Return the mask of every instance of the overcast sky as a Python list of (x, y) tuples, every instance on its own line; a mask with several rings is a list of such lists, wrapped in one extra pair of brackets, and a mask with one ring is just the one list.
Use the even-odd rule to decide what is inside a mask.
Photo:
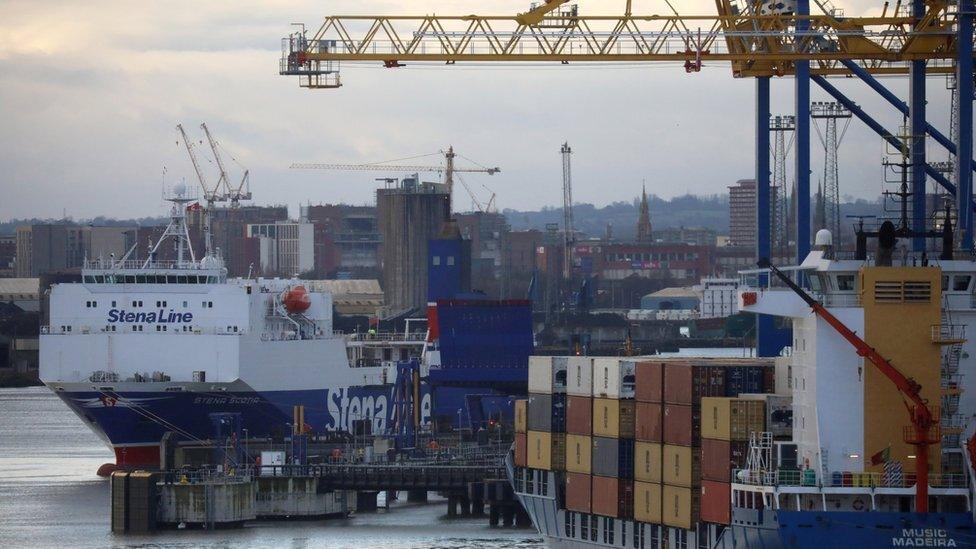
[[(249, 169), (256, 203), (287, 203), (295, 216), (299, 202), (371, 203), (376, 174), (365, 172), (316, 172), (288, 170), (289, 163), (303, 161), (362, 163), (436, 152), (453, 144), (458, 152), (482, 164), (503, 168), (496, 176), (472, 175), (465, 179), (484, 200), (494, 190), (500, 208), (526, 209), (561, 203), (560, 143), (567, 140), (573, 148), (574, 198), (599, 205), (635, 197), (646, 178), (648, 191), (666, 198), (686, 193), (723, 193), (736, 179), (753, 177), (753, 81), (732, 79), (728, 64), (718, 63), (690, 76), (680, 66), (504, 68), (343, 66), (341, 90), (301, 90), (294, 79), (277, 75), (280, 39), (292, 30), (288, 23), (305, 21), (313, 29), (326, 14), (507, 14), (526, 10), (524, 3), (508, 1), (252, 1), (81, 2), (0, 0), (0, 218), (43, 217), (141, 216), (162, 214), (160, 197), (165, 165), (167, 183), (196, 181), (184, 150), (177, 145), (175, 125), (180, 122), (199, 138), (199, 122), (206, 122), (221, 144)], [(855, 120), (841, 150), (841, 194), (874, 198), (881, 190), (882, 141)], [(892, 129), (902, 118), (857, 82), (839, 80), (837, 84)], [(949, 116), (944, 77), (929, 78), (929, 119), (944, 129)], [(579, 0), (581, 14), (621, 14), (624, 1)], [(774, 112), (791, 113), (792, 80), (774, 80)], [(881, 2), (850, 0), (841, 3), (849, 15), (879, 13)], [(680, 1), (684, 13), (711, 14), (713, 1)], [(663, 1), (635, 1), (634, 13), (668, 13)], [(822, 154), (814, 132), (814, 182), (822, 175)], [(904, 97), (907, 86), (901, 78), (885, 82)], [(458, 194), (456, 208), (469, 209), (471, 199)], [(216, 178), (216, 168), (204, 159), (208, 177)], [(930, 145), (935, 160), (945, 160), (944, 152)], [(814, 85), (814, 99), (827, 99)]]

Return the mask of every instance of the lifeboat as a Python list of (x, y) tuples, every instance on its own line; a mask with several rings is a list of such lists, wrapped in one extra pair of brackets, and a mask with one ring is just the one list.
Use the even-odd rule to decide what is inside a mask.
[(297, 314), (305, 312), (311, 306), (311, 300), (308, 292), (304, 286), (299, 285), (286, 290), (282, 295), (282, 302), (286, 310), (290, 314)]

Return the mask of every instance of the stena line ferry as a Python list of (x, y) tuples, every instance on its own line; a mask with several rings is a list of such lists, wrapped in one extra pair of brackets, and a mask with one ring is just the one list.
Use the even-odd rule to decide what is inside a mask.
[[(263, 437), (290, 434), (294, 405), (305, 405), (305, 421), (313, 431), (353, 431), (354, 420), (371, 420), (373, 432), (383, 432), (393, 417), (393, 392), (398, 360), (419, 358), (425, 344), (424, 332), (412, 337), (407, 333), (383, 342), (379, 336), (356, 338), (332, 332), (332, 295), (308, 290), (296, 279), (230, 278), (219, 253), (195, 257), (185, 219), (189, 199), (185, 186), (177, 185), (171, 197), (171, 221), (145, 261), (110, 258), (85, 261), (80, 283), (61, 283), (51, 287), (49, 323), (40, 336), (40, 378), (115, 452), (118, 467), (157, 467), (160, 441), (166, 432), (174, 432), (184, 440), (204, 440), (212, 436), (210, 413), (222, 412), (240, 413), (247, 437)], [(425, 390), (419, 408), (422, 423), (430, 416), (430, 396)], [(157, 259), (164, 245), (174, 247), (176, 260)]]

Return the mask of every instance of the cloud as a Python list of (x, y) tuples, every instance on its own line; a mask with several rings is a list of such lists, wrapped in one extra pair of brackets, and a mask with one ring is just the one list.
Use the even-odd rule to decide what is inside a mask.
[[(674, 65), (607, 67), (437, 67), (412, 65), (396, 71), (373, 65), (345, 64), (343, 89), (312, 92), (277, 74), (279, 43), (294, 21), (318, 22), (325, 13), (513, 13), (527, 9), (521, 2), (352, 2), (281, 1), (195, 2), (48, 1), (44, 2), (6, 1), (0, 29), (0, 187), (7, 199), (0, 202), (0, 218), (60, 215), (63, 209), (75, 217), (156, 215), (161, 212), (159, 199), (164, 165), (170, 180), (196, 178), (173, 129), (180, 121), (199, 140), (198, 124), (205, 120), (225, 149), (249, 169), (257, 202), (296, 205), (305, 201), (371, 203), (377, 174), (362, 172), (312, 172), (288, 170), (293, 161), (360, 163), (437, 152), (453, 144), (460, 153), (482, 164), (502, 166), (502, 174), (465, 178), (484, 200), (494, 190), (500, 207), (532, 208), (561, 202), (559, 145), (566, 140), (573, 146), (574, 195), (578, 201), (602, 204), (634, 197), (646, 177), (649, 191), (665, 197), (688, 193), (721, 193), (737, 179), (753, 175), (753, 82), (732, 79), (727, 64), (716, 64), (693, 76)], [(841, 152), (841, 194), (875, 196), (881, 189), (881, 140), (854, 121)], [(901, 118), (855, 82), (837, 83), (892, 128), (898, 128)], [(942, 124), (948, 101), (940, 79), (930, 79), (929, 113)], [(792, 82), (784, 79), (773, 83), (776, 112), (791, 112)], [(579, 4), (583, 13), (621, 13), (624, 1), (588, 0)], [(670, 13), (663, 1), (634, 2), (635, 13)], [(686, 13), (712, 13), (712, 1), (680, 2)], [(877, 10), (873, 2), (844, 2), (849, 14)], [(204, 146), (200, 152), (208, 177), (217, 177)], [(822, 171), (822, 154), (814, 147), (814, 182)], [(905, 95), (905, 83), (891, 78), (885, 82)]]

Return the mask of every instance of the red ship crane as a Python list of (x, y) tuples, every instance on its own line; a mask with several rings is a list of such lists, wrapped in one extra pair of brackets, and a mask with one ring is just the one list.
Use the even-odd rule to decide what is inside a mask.
[(832, 314), (818, 301), (810, 295), (786, 275), (764, 258), (758, 262), (759, 268), (767, 268), (795, 293), (808, 304), (816, 315), (821, 318), (854, 347), (858, 355), (868, 360), (884, 375), (893, 382), (898, 390), (910, 403), (906, 401), (905, 405), (911, 420), (911, 426), (904, 429), (905, 442), (916, 448), (916, 512), (928, 513), (928, 448), (939, 441), (938, 433), (933, 433), (935, 419), (925, 400), (921, 396), (921, 385), (911, 377), (907, 377)]

